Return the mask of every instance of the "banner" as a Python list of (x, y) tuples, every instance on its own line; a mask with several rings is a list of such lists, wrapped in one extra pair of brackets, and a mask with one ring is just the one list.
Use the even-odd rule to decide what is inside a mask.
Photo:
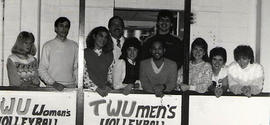
[(76, 91), (64, 92), (51, 92), (29, 91), (0, 91), (0, 125), (75, 125), (76, 119)]
[(126, 96), (122, 94), (111, 93), (106, 97), (102, 97), (94, 92), (88, 92), (84, 91), (84, 125), (181, 125), (181, 95), (166, 95), (162, 98), (155, 97), (155, 95), (149, 94), (131, 94)]

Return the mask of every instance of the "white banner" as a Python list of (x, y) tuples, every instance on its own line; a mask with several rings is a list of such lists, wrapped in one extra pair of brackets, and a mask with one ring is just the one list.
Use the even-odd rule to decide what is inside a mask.
[(127, 96), (121, 94), (111, 93), (106, 97), (102, 97), (94, 92), (84, 91), (84, 125), (181, 125), (181, 95), (166, 95), (162, 98), (158, 98), (154, 95), (148, 94), (131, 94)]
[(75, 125), (76, 119), (76, 91), (64, 92), (51, 92), (29, 91), (0, 91), (0, 125)]

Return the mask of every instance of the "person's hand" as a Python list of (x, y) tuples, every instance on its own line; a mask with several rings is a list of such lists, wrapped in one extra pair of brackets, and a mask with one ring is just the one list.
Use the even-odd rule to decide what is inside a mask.
[(62, 91), (65, 87), (65, 86), (57, 82), (54, 82), (52, 86), (54, 86), (52, 87), (59, 91)]
[(221, 88), (215, 88), (214, 91), (215, 96), (218, 98), (223, 94), (223, 89)]
[(248, 97), (251, 97), (251, 87), (249, 86), (245, 86), (241, 88), (242, 93)]
[(186, 91), (190, 89), (190, 87), (191, 86), (184, 84), (179, 85), (181, 86), (181, 90), (184, 91)]
[(133, 86), (132, 84), (128, 84), (123, 90), (123, 94), (126, 95), (130, 94), (131, 90), (132, 90)]
[(154, 87), (153, 89), (156, 96), (157, 97), (161, 97), (161, 99), (164, 95), (163, 91), (165, 88), (166, 87), (162, 84), (159, 84), (155, 86)]
[(111, 88), (106, 86), (107, 87), (102, 88), (98, 87), (96, 90), (96, 91), (100, 96), (104, 97), (108, 95), (108, 94), (111, 90)]

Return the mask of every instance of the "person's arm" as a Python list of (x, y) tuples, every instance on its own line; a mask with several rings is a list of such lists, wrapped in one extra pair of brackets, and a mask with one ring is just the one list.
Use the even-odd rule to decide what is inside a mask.
[(9, 81), (9, 85), (12, 86), (20, 86), (21, 84), (20, 76), (18, 75), (16, 66), (15, 65), (13, 61), (9, 58), (8, 57), (7, 64), (7, 69)]
[(205, 93), (208, 89), (208, 88), (212, 83), (212, 69), (210, 64), (206, 63), (206, 64), (203, 69), (202, 76), (203, 77), (199, 78), (200, 80), (201, 78), (200, 83), (196, 84), (194, 87), (196, 92), (203, 93)]
[(228, 74), (228, 80), (229, 86), (229, 90), (233, 93), (237, 95), (240, 94), (242, 94), (242, 90), (241, 90), (243, 87), (240, 82), (241, 81), (239, 81), (236, 79), (230, 74)]
[(255, 78), (254, 80), (250, 81), (250, 84), (249, 82), (251, 89), (251, 94), (256, 95), (262, 92), (263, 87), (264, 75), (263, 67), (260, 65), (258, 65), (255, 70), (254, 76)]
[(168, 92), (169, 92), (175, 89), (176, 88), (177, 76), (177, 65), (178, 64), (174, 63), (169, 67), (172, 67), (168, 70), (170, 70), (168, 81), (168, 83), (166, 83), (166, 89), (163, 91)]
[(140, 66), (140, 70), (139, 79), (140, 79), (143, 90), (147, 92), (153, 93), (153, 90), (152, 92), (153, 89), (153, 85), (152, 87), (151, 83), (147, 77), (147, 75), (145, 69), (146, 68), (143, 64), (142, 62)]
[(84, 68), (83, 73), (84, 71), (83, 76), (83, 87), (87, 89), (89, 89), (93, 91), (96, 91), (97, 87), (98, 89), (97, 85), (95, 85), (91, 79), (90, 80), (89, 75), (87, 71), (87, 68), (85, 60), (84, 61)]
[(73, 69), (73, 74), (75, 77), (76, 78), (75, 85), (78, 85), (78, 46), (76, 43), (75, 50), (74, 60)]
[(50, 48), (47, 46), (43, 46), (41, 58), (39, 66), (38, 71), (40, 77), (45, 83), (49, 85), (53, 85), (55, 82), (55, 80), (50, 76), (48, 72), (49, 66), (49, 60), (50, 56), (49, 58), (50, 54), (49, 56)]
[(34, 56), (34, 67), (33, 65), (34, 69), (33, 69), (35, 72), (33, 82), (34, 85), (38, 87), (40, 87), (39, 84), (40, 86), (40, 82), (38, 72), (38, 63), (36, 58)]
[(112, 73), (113, 77), (113, 88), (116, 89), (121, 89), (127, 87), (125, 86), (127, 85), (122, 83), (124, 79), (126, 72), (126, 65), (124, 60), (119, 60), (115, 65), (115, 67), (113, 69), (113, 75)]

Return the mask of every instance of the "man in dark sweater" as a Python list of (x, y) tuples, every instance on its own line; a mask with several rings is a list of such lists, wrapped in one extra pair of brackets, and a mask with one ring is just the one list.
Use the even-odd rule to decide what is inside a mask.
[(146, 59), (151, 57), (151, 53), (149, 51), (150, 46), (151, 48), (151, 43), (154, 41), (162, 41), (166, 50), (165, 54), (164, 55), (165, 57), (174, 61), (177, 63), (177, 67), (179, 68), (183, 65), (184, 57), (184, 43), (177, 37), (171, 34), (170, 35), (173, 24), (172, 23), (173, 16), (171, 12), (167, 10), (161, 10), (158, 15), (157, 20), (157, 25), (156, 23), (157, 29), (157, 34), (146, 39), (146, 41), (144, 42), (142, 51), (143, 59)]

